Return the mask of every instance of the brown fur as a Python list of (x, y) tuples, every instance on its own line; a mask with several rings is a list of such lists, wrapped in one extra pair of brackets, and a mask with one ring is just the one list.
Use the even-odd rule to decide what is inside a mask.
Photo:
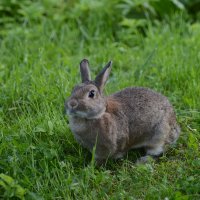
[(107, 97), (107, 101), (106, 112), (111, 113), (113, 114), (118, 112), (121, 108), (120, 102), (117, 101), (111, 97)]
[[(88, 81), (75, 87), (70, 98), (66, 102), (66, 109), (69, 114), (70, 127), (74, 135), (78, 142), (91, 151), (96, 146), (95, 156), (97, 161), (101, 163), (109, 157), (117, 158), (121, 157), (129, 150), (133, 148), (144, 147), (148, 155), (156, 156), (162, 153), (166, 144), (174, 143), (177, 139), (180, 133), (180, 129), (176, 121), (176, 117), (172, 107), (167, 98), (158, 93), (146, 88), (135, 87), (133, 88), (127, 88), (110, 96), (106, 97), (102, 96), (102, 88), (109, 74), (108, 69), (110, 65), (109, 63), (98, 76), (98, 81)], [(93, 98), (87, 97), (91, 90), (93, 90), (95, 94)], [(90, 72), (84, 72), (85, 68), (82, 71), (83, 77)], [(71, 107), (76, 104), (77, 103), (76, 109)]]

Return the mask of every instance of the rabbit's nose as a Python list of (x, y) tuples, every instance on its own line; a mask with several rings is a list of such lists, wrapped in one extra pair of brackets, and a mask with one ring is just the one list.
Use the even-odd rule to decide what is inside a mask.
[(75, 100), (71, 100), (68, 104), (69, 107), (73, 109), (74, 109), (78, 106), (78, 102)]

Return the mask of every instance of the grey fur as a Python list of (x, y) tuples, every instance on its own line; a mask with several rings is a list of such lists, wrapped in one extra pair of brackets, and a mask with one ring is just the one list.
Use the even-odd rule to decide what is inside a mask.
[[(156, 156), (160, 155), (164, 150), (166, 145), (174, 143), (177, 139), (180, 133), (180, 129), (176, 121), (176, 117), (172, 106), (166, 97), (148, 88), (136, 87), (128, 88), (106, 97), (99, 90), (99, 86), (103, 88), (107, 77), (98, 87), (95, 82), (91, 81), (83, 83), (75, 87), (65, 105), (69, 118), (70, 127), (74, 135), (78, 142), (91, 151), (96, 143), (96, 150), (95, 155), (96, 161), (100, 164), (104, 162), (109, 157), (116, 158), (120, 158), (128, 151), (133, 148), (144, 147), (147, 155)], [(94, 98), (88, 97), (88, 93), (92, 90), (96, 91)], [(75, 104), (70, 102), (75, 100), (78, 104), (75, 109), (71, 106)], [(106, 71), (105, 69), (102, 76)]]

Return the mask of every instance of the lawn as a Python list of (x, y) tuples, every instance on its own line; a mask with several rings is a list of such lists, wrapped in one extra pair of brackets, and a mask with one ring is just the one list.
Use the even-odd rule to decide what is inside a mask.
[[(116, 26), (112, 25), (118, 18), (109, 13), (111, 18), (107, 19), (107, 7), (103, 13), (98, 12), (82, 16), (85, 11), (79, 12), (82, 8), (81, 4), (69, 14), (71, 20), (60, 18), (45, 16), (38, 21), (34, 18), (27, 22), (17, 22), (7, 26), (2, 26), (0, 33), (0, 184), (0, 199), (123, 199), (174, 199), (179, 200), (200, 199), (200, 60), (200, 23), (196, 21), (191, 22), (190, 17), (179, 12), (174, 14), (167, 20), (153, 22), (146, 19), (142, 31), (126, 21)], [(98, 168), (94, 165), (93, 156), (76, 142), (68, 126), (68, 117), (64, 115), (64, 101), (69, 95), (74, 85), (80, 82), (79, 64), (82, 58), (86, 58), (90, 61), (92, 77), (110, 60), (114, 61), (112, 71), (105, 90), (105, 96), (130, 86), (142, 86), (151, 88), (167, 96), (174, 107), (177, 114), (177, 119), (181, 127), (181, 134), (177, 144), (169, 148), (163, 156), (157, 161), (153, 161), (143, 165), (136, 165), (135, 161), (140, 155), (140, 151), (130, 151), (123, 160), (115, 161), (109, 160), (106, 166)], [(101, 4), (96, 11), (103, 11)], [(75, 20), (77, 15), (81, 20)]]

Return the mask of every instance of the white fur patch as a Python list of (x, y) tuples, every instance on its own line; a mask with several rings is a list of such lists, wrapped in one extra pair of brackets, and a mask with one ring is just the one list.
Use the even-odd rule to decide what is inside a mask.
[(67, 110), (67, 115), (73, 117), (74, 116), (82, 118), (87, 118), (87, 113), (81, 111), (77, 111), (74, 113), (69, 112), (69, 110)]
[(102, 117), (102, 116), (105, 112), (106, 108), (105, 109), (101, 111), (101, 112), (96, 115), (92, 117), (90, 117), (89, 118), (88, 113), (80, 111), (76, 111), (75, 113), (70, 113), (67, 109), (67, 115), (73, 117), (73, 116), (87, 119), (98, 119)]
[(87, 113), (80, 111), (76, 111), (76, 114), (75, 115), (82, 118), (87, 118)]
[(136, 145), (131, 146), (131, 149), (135, 149), (140, 148), (147, 146), (147, 144), (150, 144), (146, 142), (141, 143)]
[(163, 147), (161, 146), (157, 146), (157, 147), (150, 149), (147, 150), (147, 154), (150, 155), (154, 156), (155, 154), (155, 156), (161, 154), (163, 151)]
[(124, 153), (120, 152), (118, 153), (113, 157), (116, 159), (120, 159), (124, 157)]

